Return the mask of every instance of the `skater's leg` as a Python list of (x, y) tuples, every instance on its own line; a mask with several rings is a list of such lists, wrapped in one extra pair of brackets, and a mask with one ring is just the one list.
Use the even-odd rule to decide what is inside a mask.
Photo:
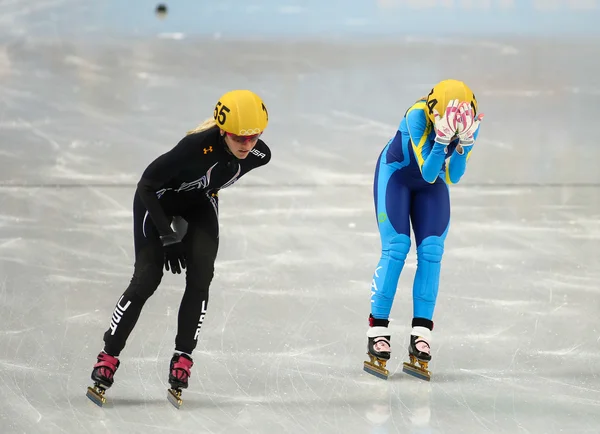
[(377, 166), (374, 185), (374, 199), (382, 250), (381, 255), (373, 276), (371, 287), (371, 316), (377, 320), (388, 320), (395, 295), (399, 278), (405, 263), (405, 260), (410, 248), (410, 223), (409, 219), (410, 203), (410, 190), (403, 181), (403, 173), (380, 160)]
[(92, 371), (91, 377), (94, 382), (94, 387), (88, 387), (87, 396), (98, 405), (102, 406), (105, 402), (104, 391), (112, 386), (115, 373), (119, 366), (120, 362), (117, 358), (124, 347), (127, 339), (136, 324), (145, 301), (153, 294), (162, 279), (164, 259), (163, 249), (158, 234), (151, 221), (147, 218), (146, 211), (137, 193), (134, 197), (133, 215), (134, 223), (134, 236), (135, 258), (134, 273), (129, 286), (118, 300), (112, 315), (109, 328), (104, 335), (105, 348), (98, 356)]
[(180, 306), (178, 316), (178, 328), (175, 343), (175, 350), (191, 355), (197, 344), (202, 324), (207, 310), (209, 298), (209, 288), (214, 275), (214, 265), (218, 249), (218, 239), (215, 225), (202, 221), (189, 221), (188, 226), (188, 232), (183, 241), (186, 249), (187, 266), (186, 271), (186, 288)]
[(175, 341), (175, 352), (170, 362), (169, 371), (169, 383), (171, 387), (168, 392), (168, 399), (178, 409), (182, 404), (181, 394), (183, 389), (187, 388), (193, 362), (191, 355), (197, 344), (202, 324), (208, 307), (209, 289), (214, 273), (214, 264), (218, 249), (218, 226), (217, 203), (216, 198), (212, 198), (210, 202), (198, 204), (193, 211), (186, 213), (187, 233), (183, 239), (184, 246), (186, 253), (186, 287), (181, 302), (178, 315), (178, 329)]
[(413, 286), (413, 315), (417, 323), (412, 325), (425, 327), (432, 329), (433, 325), (432, 321), (438, 293), (442, 258), (444, 250), (444, 245), (449, 226), (450, 216), (450, 202), (448, 189), (446, 184), (440, 180), (414, 193), (411, 202), (411, 217), (417, 248), (417, 256), (418, 260), (416, 273)]
[(409, 374), (425, 380), (431, 379), (428, 364), (431, 359), (430, 343), (433, 326), (433, 315), (438, 293), (441, 265), (444, 248), (444, 243), (449, 226), (450, 212), (450, 205), (448, 189), (444, 182), (438, 180), (434, 183), (414, 192), (411, 203), (411, 217), (417, 248), (417, 269), (413, 285), (413, 316), (409, 347), (410, 363), (404, 363), (403, 371)]
[(134, 201), (134, 230), (135, 260), (133, 276), (128, 287), (120, 297), (114, 309), (108, 330), (104, 333), (104, 340), (105, 344), (104, 351), (111, 356), (117, 357), (125, 346), (126, 342), (138, 319), (145, 302), (155, 291), (159, 285), (163, 276), (164, 254), (157, 231), (146, 216), (146, 211), (136, 193)]
[[(175, 340), (175, 353), (170, 364), (169, 382), (176, 395), (178, 390), (187, 387), (193, 364), (191, 355), (197, 344), (202, 324), (208, 307), (209, 289), (214, 273), (214, 264), (218, 249), (218, 223), (216, 209), (211, 202), (198, 205), (192, 212), (186, 213), (187, 233), (183, 240), (186, 256), (186, 286), (181, 302), (178, 315), (178, 328)], [(179, 395), (176, 400), (180, 402)]]
[(371, 286), (371, 313), (369, 317), (369, 327), (367, 333), (368, 340), (367, 349), (370, 360), (365, 362), (364, 369), (368, 372), (381, 378), (387, 378), (389, 373), (385, 367), (386, 362), (390, 357), (391, 350), (390, 335), (388, 328), (390, 312), (396, 292), (398, 281), (410, 248), (410, 223), (409, 219), (410, 203), (410, 190), (405, 181), (405, 176), (402, 171), (385, 163), (385, 150), (380, 157), (376, 169), (373, 193), (382, 249), (380, 260), (375, 270)]

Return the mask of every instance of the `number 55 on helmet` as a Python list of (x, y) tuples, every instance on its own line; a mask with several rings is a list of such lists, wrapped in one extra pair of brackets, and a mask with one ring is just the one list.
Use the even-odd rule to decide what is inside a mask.
[(260, 97), (252, 91), (246, 90), (234, 90), (226, 93), (219, 99), (214, 109), (214, 119), (217, 125), (225, 132), (239, 136), (250, 136), (260, 134), (264, 131), (268, 124), (268, 112), (264, 103)]

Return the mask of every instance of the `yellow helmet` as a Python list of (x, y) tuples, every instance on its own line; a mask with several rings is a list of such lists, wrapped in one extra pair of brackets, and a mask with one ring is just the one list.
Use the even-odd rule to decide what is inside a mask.
[(428, 95), (426, 100), (426, 104), (428, 108), (427, 114), (432, 123), (434, 120), (433, 112), (434, 108), (442, 117), (450, 100), (458, 99), (461, 102), (468, 102), (472, 107), (476, 116), (477, 112), (477, 101), (474, 94), (468, 86), (464, 82), (451, 79), (447, 79), (436, 84)]
[(240, 136), (248, 136), (262, 133), (267, 126), (268, 122), (268, 114), (267, 109), (261, 98), (254, 93), (248, 90), (234, 90), (224, 94), (217, 103), (214, 110), (214, 118), (217, 124), (223, 131)]

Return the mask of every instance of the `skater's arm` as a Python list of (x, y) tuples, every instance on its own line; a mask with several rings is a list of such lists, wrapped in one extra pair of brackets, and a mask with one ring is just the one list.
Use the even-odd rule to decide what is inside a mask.
[(170, 225), (170, 221), (164, 212), (157, 196), (157, 192), (164, 183), (143, 177), (142, 177), (137, 185), (137, 191), (151, 219), (161, 236), (169, 234), (173, 232)]
[(259, 139), (254, 149), (258, 152), (253, 152), (253, 156), (256, 157), (256, 163), (253, 163), (254, 168), (260, 167), (265, 165), (269, 163), (271, 159), (271, 151), (267, 144), (263, 141)]
[(441, 170), (447, 155), (446, 154), (446, 145), (434, 142), (426, 151), (429, 151), (428, 155), (426, 156), (421, 168), (422, 177), (426, 181), (434, 184)]
[(192, 156), (187, 151), (187, 146), (188, 136), (180, 140), (179, 144), (170, 151), (158, 157), (145, 169), (140, 180), (137, 185), (137, 191), (153, 222), (161, 236), (173, 233), (171, 226), (171, 222), (164, 212), (158, 198), (157, 193), (166, 183), (178, 174), (180, 170), (184, 167)]
[(434, 183), (437, 178), (446, 157), (444, 145), (435, 142), (432, 144), (428, 137), (432, 130), (432, 123), (428, 120), (425, 112), (426, 108), (425, 102), (418, 102), (409, 109), (406, 115), (406, 122), (410, 137), (414, 154), (424, 179), (430, 183)]
[[(472, 151), (473, 145), (462, 147), (463, 152), (461, 153), (457, 152), (460, 147), (457, 147), (451, 157), (448, 161), (446, 168), (446, 182), (449, 184), (454, 184), (458, 183), (464, 174), (466, 170), (466, 166), (469, 159)], [(473, 136), (476, 141), (478, 134), (478, 129)]]
[(271, 158), (271, 151), (264, 141), (259, 139), (255, 146), (245, 159), (240, 160), (240, 164), (241, 168), (240, 177), (252, 170), (265, 165), (269, 163)]

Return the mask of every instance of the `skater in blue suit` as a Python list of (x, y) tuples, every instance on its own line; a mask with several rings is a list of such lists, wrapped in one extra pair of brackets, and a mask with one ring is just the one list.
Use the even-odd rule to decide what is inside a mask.
[(462, 81), (444, 80), (434, 86), (429, 95), (416, 102), (407, 110), (396, 134), (388, 143), (380, 154), (375, 171), (374, 188), (374, 200), (382, 247), (381, 257), (375, 270), (371, 286), (371, 310), (367, 335), (369, 361), (364, 363), (366, 371), (383, 378), (388, 375), (385, 365), (390, 356), (391, 348), (388, 321), (398, 282), (411, 245), (410, 228), (412, 222), (418, 261), (413, 287), (413, 315), (409, 351), (410, 363), (404, 363), (404, 372), (429, 380), (428, 363), (431, 359), (430, 345), (434, 311), (438, 290), (441, 262), (450, 219), (450, 203), (448, 185), (458, 183), (464, 173), (478, 133), (478, 128), (483, 115), (477, 114), (477, 102), (474, 94)]

